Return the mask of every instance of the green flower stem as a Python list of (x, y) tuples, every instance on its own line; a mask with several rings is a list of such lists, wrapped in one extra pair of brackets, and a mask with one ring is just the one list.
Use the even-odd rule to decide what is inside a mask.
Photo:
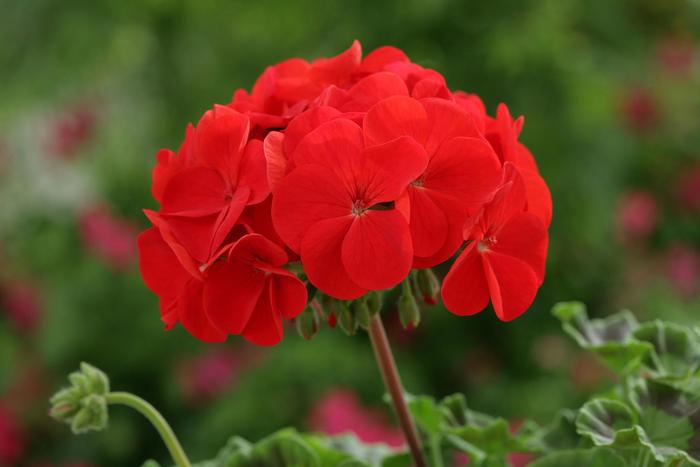
[(139, 397), (127, 392), (111, 392), (105, 395), (105, 401), (109, 404), (119, 404), (127, 406), (139, 412), (151, 422), (158, 432), (169, 451), (175, 463), (179, 467), (192, 467), (181, 445), (172, 429), (163, 417), (150, 403)]
[(385, 385), (391, 397), (397, 417), (408, 445), (416, 467), (426, 467), (426, 463), (415, 423), (410, 414), (404, 397), (404, 393), (400, 378), (379, 312), (371, 320), (368, 331), (378, 365)]
[(436, 435), (430, 436), (430, 443), (432, 458), (432, 467), (444, 467), (444, 462), (442, 456), (441, 445), (441, 441), (440, 436)]

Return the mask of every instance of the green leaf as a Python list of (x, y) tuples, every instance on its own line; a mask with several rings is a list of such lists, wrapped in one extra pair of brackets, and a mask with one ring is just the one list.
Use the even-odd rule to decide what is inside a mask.
[(426, 396), (405, 396), (409, 410), (419, 428), (428, 436), (439, 434), (444, 423), (445, 416), (442, 410), (436, 403), (434, 399)]
[(576, 428), (578, 433), (582, 436), (589, 438), (595, 445), (602, 446), (609, 445), (614, 442), (616, 434), (619, 430), (631, 428), (635, 424), (636, 420), (635, 416), (631, 409), (625, 404), (618, 401), (607, 399), (595, 399), (588, 402), (580, 409), (579, 414), (576, 420)]
[(616, 372), (627, 373), (635, 370), (641, 365), (642, 361), (652, 348), (649, 343), (635, 340), (632, 333), (639, 327), (637, 320), (629, 311), (623, 311), (603, 319), (589, 319), (587, 314), (585, 305), (579, 302), (562, 302), (554, 306), (552, 313), (562, 321), (563, 328), (583, 349), (591, 351), (598, 355), (602, 360)]
[(622, 457), (616, 454), (613, 450), (604, 448), (595, 448), (593, 449), (579, 449), (556, 452), (543, 457), (529, 464), (529, 467), (629, 467)]
[(696, 334), (686, 327), (657, 320), (652, 322), (645, 323), (635, 330), (633, 334), (635, 339), (652, 345), (653, 349), (644, 359), (645, 365), (657, 376), (685, 377), (696, 372), (700, 366), (700, 340)]
[(408, 453), (401, 453), (399, 454), (395, 454), (387, 457), (381, 462), (381, 467), (413, 467), (413, 461), (411, 455)]

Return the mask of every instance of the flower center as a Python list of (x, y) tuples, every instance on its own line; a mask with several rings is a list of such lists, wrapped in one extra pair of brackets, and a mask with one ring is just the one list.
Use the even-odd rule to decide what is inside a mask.
[(497, 244), (497, 238), (494, 236), (489, 236), (484, 238), (477, 243), (477, 250), (480, 252), (484, 252), (482, 251), (488, 250), (492, 247)]
[(355, 200), (352, 205), (351, 210), (352, 215), (357, 216), (358, 216), (364, 213), (367, 209), (364, 204), (365, 203), (361, 200)]

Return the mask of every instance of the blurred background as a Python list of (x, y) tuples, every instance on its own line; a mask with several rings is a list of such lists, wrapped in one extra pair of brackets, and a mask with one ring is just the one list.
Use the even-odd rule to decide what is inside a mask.
[(0, 466), (134, 466), (149, 456), (166, 461), (166, 451), (147, 422), (128, 410), (113, 410), (109, 431), (77, 438), (47, 417), (47, 398), (84, 359), (110, 373), (114, 387), (140, 393), (164, 412), (194, 459), (209, 457), (233, 433), (255, 440), (285, 425), (331, 432), (352, 428), (367, 441), (401, 442), (387, 409), (380, 403), (382, 390), (368, 341), (325, 326), (311, 342), (304, 342), (289, 326), (284, 344), (271, 349), (255, 348), (236, 338), (224, 345), (201, 345), (180, 328), (164, 333), (155, 298), (142, 283), (138, 271), (134, 237), (148, 225), (140, 209), (156, 207), (150, 196), (150, 171), (159, 147), (178, 148), (187, 122), (194, 122), (214, 103), (228, 103), (235, 88), (249, 88), (267, 65), (296, 55), (307, 59), (338, 54), (359, 38), (366, 52), (386, 43), (404, 49), (413, 61), (444, 73), (450, 87), (480, 94), (492, 113), (501, 100), (527, 119), (521, 139), (532, 149), (551, 188), (555, 205), (547, 279), (532, 309), (519, 320), (505, 326), (489, 311), (472, 318), (456, 318), (438, 306), (426, 310), (420, 328), (404, 333), (393, 311), (385, 317), (408, 391), (443, 396), (460, 390), (474, 409), (508, 417), (514, 423), (526, 416), (545, 421), (561, 406), (574, 406), (609, 378), (596, 361), (575, 351), (548, 312), (556, 300), (584, 300), (595, 316), (629, 307), (640, 317), (697, 322), (700, 315), (700, 0), (493, 0), (486, 2), (448, 0), (330, 1), (190, 1), (0, 0)]

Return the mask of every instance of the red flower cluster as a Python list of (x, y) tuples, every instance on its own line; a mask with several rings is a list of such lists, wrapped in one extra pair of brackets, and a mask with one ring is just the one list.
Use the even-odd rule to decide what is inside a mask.
[(489, 117), (478, 96), (450, 91), (440, 73), (410, 62), (404, 53), (394, 47), (382, 47), (363, 57), (357, 41), (348, 50), (335, 57), (309, 62), (294, 58), (267, 68), (250, 91), (236, 90), (231, 103), (208, 110), (196, 126), (189, 126), (179, 152), (160, 150), (153, 174), (153, 195), (162, 207), (158, 212), (146, 211), (154, 226), (139, 237), (142, 274), (147, 284), (160, 297), (162, 318), (169, 327), (179, 322), (199, 339), (218, 342), (235, 333), (257, 344), (276, 344), (282, 337), (282, 318), (291, 319), (300, 313), (307, 302), (306, 285), (284, 265), (300, 260), (305, 280), (327, 295), (340, 300), (356, 299), (369, 291), (391, 288), (406, 278), (412, 268), (430, 268), (446, 261), (466, 246), (444, 283), (442, 294), (447, 308), (458, 315), (482, 311), (490, 299), (500, 319), (514, 319), (530, 305), (543, 279), (551, 206), (550, 194), (531, 154), (518, 140), (524, 119), (513, 119), (505, 105), (500, 105), (495, 118)]

